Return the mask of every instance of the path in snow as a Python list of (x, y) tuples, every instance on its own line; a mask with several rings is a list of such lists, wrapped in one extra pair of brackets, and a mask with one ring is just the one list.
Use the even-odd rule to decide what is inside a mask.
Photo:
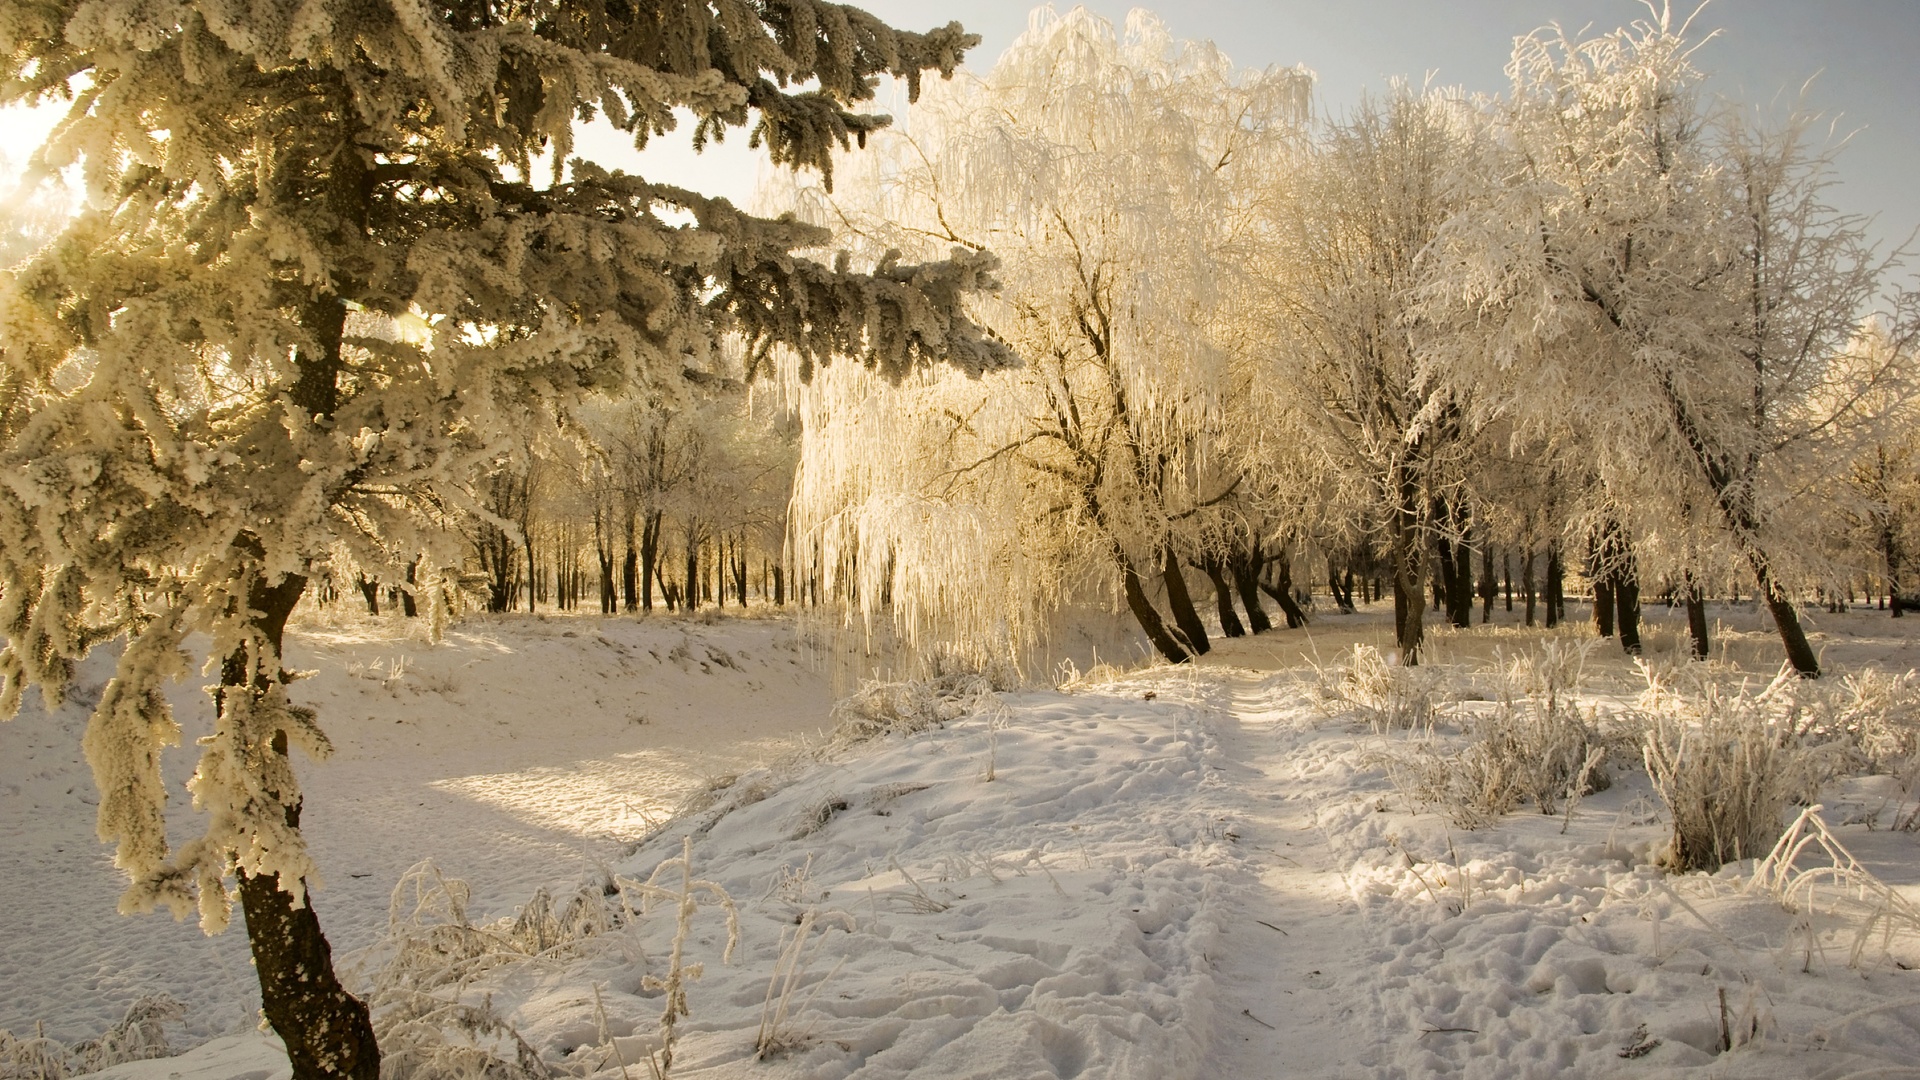
[(1302, 773), (1312, 765), (1293, 754), (1297, 740), (1287, 737), (1272, 680), (1241, 671), (1227, 676), (1215, 721), (1229, 786), (1225, 802), (1235, 813), (1234, 831), (1252, 877), (1225, 907), (1222, 952), (1215, 957), (1219, 994), (1213, 1043), (1199, 1080), (1228, 1080), (1273, 1075), (1318, 1074), (1352, 1053), (1342, 1027), (1348, 1012), (1333, 991), (1335, 975), (1351, 971), (1357, 959), (1351, 941), (1356, 914), (1346, 894), (1342, 867), (1313, 818), (1316, 789), (1302, 786)]

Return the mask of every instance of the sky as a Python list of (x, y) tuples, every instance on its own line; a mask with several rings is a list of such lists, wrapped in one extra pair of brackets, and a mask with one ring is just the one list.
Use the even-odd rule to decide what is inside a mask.
[[(1823, 115), (1848, 144), (1839, 156), (1832, 202), (1843, 210), (1877, 217), (1871, 233), (1889, 247), (1920, 228), (1920, 0), (1715, 0), (1694, 14), (1691, 39), (1718, 32), (1696, 55), (1697, 64), (1712, 75), (1709, 90), (1740, 101), (1785, 109), (1796, 102)], [(1241, 66), (1303, 65), (1316, 74), (1317, 109), (1336, 114), (1395, 75), (1493, 93), (1506, 88), (1503, 71), (1514, 37), (1556, 21), (1567, 28), (1607, 29), (1649, 16), (1638, 0), (1315, 0), (1183, 0), (1156, 9), (1177, 38), (1214, 40)], [(696, 157), (686, 144), (685, 131), (658, 141), (638, 158), (611, 129), (584, 136), (578, 151), (616, 166), (746, 203), (764, 163), (746, 149), (744, 132)], [(1027, 27), (1031, 0), (867, 0), (861, 5), (900, 29), (924, 29), (954, 18), (982, 37), (968, 64), (983, 70)], [(0, 152), (17, 161), (41, 137), (50, 119), (0, 109)], [(1133, 4), (1095, 0), (1086, 6), (1119, 23)], [(1675, 7), (1677, 21), (1695, 8)]]

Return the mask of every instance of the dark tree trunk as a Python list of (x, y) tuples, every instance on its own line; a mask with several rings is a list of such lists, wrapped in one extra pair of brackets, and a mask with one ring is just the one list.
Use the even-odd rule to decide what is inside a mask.
[(1615, 635), (1614, 619), (1616, 611), (1613, 582), (1605, 576), (1597, 574), (1592, 581), (1594, 597), (1592, 612), (1598, 635), (1603, 638), (1611, 638)]
[[(278, 876), (255, 876), (237, 871), (241, 904), (266, 1018), (283, 1042), (296, 1080), (378, 1080), (380, 1059), (367, 1006), (344, 989), (333, 970), (331, 951), (310, 902), (298, 903), (281, 887)], [(257, 613), (252, 624), (270, 647), (261, 672), (250, 672), (245, 648), (224, 659), (218, 708), (224, 711), (238, 694), (259, 698), (276, 690), (283, 676), (280, 662), (285, 624), (305, 588), (306, 578), (290, 574), (270, 588), (256, 578), (248, 593), (248, 606)], [(289, 752), (284, 733), (277, 733), (265, 752), (284, 756)], [(301, 808), (297, 801), (284, 808), (287, 825), (297, 832)]]
[(659, 563), (659, 544), (662, 527), (663, 512), (656, 510), (648, 513), (642, 528), (640, 577), (642, 609), (650, 613), (653, 608), (653, 586)]
[(1472, 557), (1472, 549), (1464, 538), (1454, 548), (1453, 587), (1449, 594), (1450, 606), (1449, 615), (1452, 625), (1459, 628), (1470, 628), (1474, 597)]
[(1333, 555), (1328, 555), (1328, 577), (1329, 593), (1339, 611), (1343, 614), (1353, 614), (1356, 610), (1352, 601), (1351, 590), (1351, 575), (1348, 573), (1348, 587), (1342, 591), (1341, 576)]
[(699, 543), (690, 532), (687, 538), (685, 557), (685, 582), (682, 598), (683, 610), (690, 611), (698, 609), (700, 597), (700, 572)]
[(1704, 595), (1701, 589), (1689, 579), (1686, 591), (1686, 605), (1691, 643), (1692, 657), (1696, 660), (1706, 660), (1710, 654), (1709, 628), (1705, 606)]
[(1168, 630), (1144, 589), (1139, 577), (1128, 558), (1120, 556), (1123, 582), (1123, 591), (1129, 609), (1157, 651), (1171, 663), (1181, 663), (1191, 660), (1191, 654)]
[(1504, 580), (1504, 595), (1506, 612), (1511, 613), (1514, 609), (1513, 598), (1514, 594), (1513, 579), (1511, 564), (1511, 549), (1502, 549), (1502, 569)]
[(379, 615), (379, 587), (378, 582), (370, 579), (363, 573), (358, 576), (358, 587), (364, 598), (368, 613), (375, 616)]
[(1396, 482), (1397, 500), (1389, 515), (1389, 554), (1394, 596), (1396, 639), (1403, 663), (1413, 667), (1420, 662), (1424, 634), (1425, 546), (1422, 535), (1423, 523), (1421, 514), (1425, 501), (1414, 476), (1403, 473)]
[(1637, 655), (1642, 651), (1639, 632), (1640, 612), (1640, 592), (1636, 563), (1629, 538), (1617, 520), (1607, 520), (1595, 541), (1591, 555), (1595, 588), (1595, 618), (1602, 637), (1611, 637), (1617, 631), (1623, 650), (1629, 655)]
[(1640, 632), (1641, 604), (1640, 599), (1640, 588), (1636, 571), (1631, 567), (1624, 569), (1615, 584), (1615, 598), (1617, 610), (1617, 626), (1622, 647), (1628, 655), (1640, 655), (1642, 651)]
[(1499, 584), (1494, 572), (1492, 548), (1490, 544), (1485, 544), (1482, 549), (1481, 570), (1482, 624), (1490, 623), (1494, 607), (1499, 591)]
[(1232, 589), (1227, 580), (1223, 561), (1218, 556), (1209, 556), (1200, 567), (1206, 575), (1214, 588), (1223, 635), (1231, 639), (1247, 635), (1245, 628), (1239, 619), (1232, 602)]
[(1210, 643), (1203, 624), (1194, 607), (1172, 545), (1168, 544), (1162, 548), (1162, 576), (1169, 603), (1178, 631), (1195, 655), (1203, 655), (1210, 650)]
[(621, 581), (624, 610), (630, 613), (639, 611), (640, 557), (636, 535), (636, 512), (630, 508), (625, 512), (624, 529), (624, 552), (621, 571)]
[(1247, 610), (1249, 628), (1253, 634), (1264, 633), (1272, 629), (1272, 625), (1259, 600), (1260, 553), (1257, 542), (1250, 549), (1236, 552), (1229, 560), (1228, 568), (1232, 576), (1243, 607)]
[(1283, 552), (1279, 557), (1267, 560), (1267, 564), (1275, 567), (1275, 583), (1271, 586), (1262, 581), (1258, 586), (1281, 607), (1289, 629), (1296, 629), (1308, 625), (1308, 616), (1294, 596), (1291, 574), (1291, 558), (1289, 553)]
[(1550, 545), (1546, 554), (1545, 583), (1546, 616), (1544, 625), (1552, 629), (1565, 619), (1564, 565), (1558, 542)]
[(1820, 673), (1818, 661), (1799, 622), (1792, 600), (1774, 578), (1769, 563), (1757, 547), (1748, 544), (1746, 555), (1755, 574), (1759, 594), (1764, 600), (1782, 640), (1790, 664), (1802, 678), (1818, 678)]
[(607, 513), (597, 506), (594, 512), (594, 527), (596, 554), (599, 572), (598, 585), (601, 614), (606, 615), (617, 613), (617, 600), (613, 573), (614, 561), (613, 541), (610, 535), (610, 523), (606, 521)]
[(1521, 585), (1524, 604), (1524, 625), (1530, 628), (1536, 625), (1536, 610), (1535, 555), (1533, 548), (1529, 547), (1524, 550), (1522, 565), (1522, 580)]
[(418, 611), (413, 586), (417, 584), (417, 574), (418, 558), (408, 563), (406, 570), (406, 588), (402, 590), (401, 597), (404, 617), (410, 618), (417, 617)]
[(1890, 523), (1883, 525), (1880, 536), (1883, 557), (1886, 565), (1886, 582), (1887, 602), (1892, 618), (1900, 618), (1911, 604), (1910, 599), (1902, 593), (1904, 553), (1896, 530)]

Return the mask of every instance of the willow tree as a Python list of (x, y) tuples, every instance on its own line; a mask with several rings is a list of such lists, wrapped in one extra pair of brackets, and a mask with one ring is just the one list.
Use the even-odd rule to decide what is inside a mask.
[[(1206, 649), (1205, 631), (1188, 596), (1181, 564), (1201, 537), (1192, 526), (1235, 488), (1237, 471), (1220, 448), (1233, 343), (1219, 329), (1235, 319), (1233, 278), (1255, 239), (1252, 196), (1303, 123), (1309, 80), (1300, 70), (1241, 70), (1210, 43), (1181, 42), (1143, 11), (1120, 27), (1078, 8), (1065, 16), (1043, 11), (986, 75), (940, 87), (915, 114), (913, 131), (885, 137), (881, 151), (845, 168), (839, 194), (818, 201), (819, 219), (874, 248), (926, 253), (950, 244), (991, 249), (1004, 260), (1003, 293), (981, 313), (1026, 360), (1025, 367), (972, 390), (960, 385), (927, 388), (919, 401), (895, 400), (927, 426), (934, 456), (918, 463), (878, 447), (852, 454), (836, 443), (845, 427), (803, 448), (798, 528), (843, 529), (861, 520), (867, 531), (840, 548), (868, 545), (862, 568), (907, 564), (886, 554), (933, 515), (1000, 503), (1008, 483), (1029, 494), (1027, 532), (990, 548), (1007, 554), (979, 566), (994, 582), (1096, 580), (1117, 590), (1158, 653), (1175, 662)], [(1054, 561), (1062, 572), (1014, 577), (997, 570), (1030, 555)], [(889, 537), (881, 506), (897, 507), (901, 536)], [(833, 470), (843, 462), (867, 474), (844, 485)], [(1156, 607), (1155, 592), (1165, 595), (1171, 620)]]
[(1519, 40), (1510, 69), (1514, 87), (1499, 116), (1504, 163), (1482, 171), (1474, 208), (1455, 217), (1445, 250), (1444, 289), (1479, 306), (1484, 336), (1459, 353), (1449, 371), (1540, 431), (1561, 431), (1599, 473), (1605, 497), (1616, 506), (1665, 509), (1655, 521), (1667, 533), (1692, 535), (1668, 550), (1729, 548), (1769, 609), (1793, 668), (1809, 678), (1820, 670), (1792, 601), (1797, 583), (1817, 579), (1817, 541), (1797, 525), (1821, 519), (1807, 501), (1851, 459), (1850, 447), (1881, 422), (1868, 405), (1896, 369), (1848, 362), (1845, 355), (1891, 264), (1864, 239), (1864, 221), (1832, 210), (1823, 195), (1831, 180), (1830, 157), (1810, 141), (1808, 118), (1762, 126), (1707, 103), (1684, 31), (1663, 12), (1625, 29), (1580, 38), (1549, 30)]
[[(301, 798), (289, 752), (326, 753), (314, 713), (290, 701), (281, 645), (287, 620), (333, 541), (418, 550), (423, 509), (475, 509), (474, 477), (565, 428), (569, 407), (586, 393), (677, 384), (702, 368), (718, 335), (779, 342), (817, 361), (844, 354), (895, 374), (937, 357), (977, 371), (1009, 357), (956, 312), (960, 294), (983, 283), (991, 259), (979, 254), (863, 274), (793, 256), (821, 230), (746, 216), (725, 202), (568, 159), (574, 122), (599, 113), (643, 144), (690, 110), (702, 140), (747, 123), (778, 164), (828, 169), (832, 150), (886, 122), (857, 110), (884, 73), (917, 90), (924, 70), (949, 74), (972, 39), (955, 24), (923, 35), (894, 31), (861, 11), (811, 0), (605, 3), (292, 0), (52, 0), (0, 5), (0, 102), (69, 103), (39, 163), (82, 170), (89, 204), (45, 251), (0, 279), (0, 357), (28, 413), (0, 446), (0, 715), (12, 716), (29, 685), (57, 705), (89, 649), (119, 639), (119, 664), (90, 721), (84, 745), (101, 793), (98, 828), (130, 881), (121, 909), (197, 911), (209, 932), (226, 926), (236, 882), (268, 1017), (300, 1077), (379, 1075), (368, 1010), (340, 986), (306, 893), (317, 872), (299, 831)], [(217, 719), (189, 788), (208, 821), (204, 836), (169, 850), (159, 755), (180, 737), (162, 688), (188, 672), (187, 635), (210, 641)], [(666, 225), (661, 208), (692, 215), (692, 226)]]

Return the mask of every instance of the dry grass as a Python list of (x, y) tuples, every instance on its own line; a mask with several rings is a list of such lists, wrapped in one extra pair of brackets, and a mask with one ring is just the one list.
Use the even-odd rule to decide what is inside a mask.
[(1833, 774), (1838, 758), (1806, 726), (1783, 677), (1759, 695), (1706, 684), (1699, 696), (1668, 696), (1653, 712), (1644, 737), (1642, 757), (1654, 786), (1669, 811), (1674, 832), (1659, 862), (1675, 872), (1716, 870), (1727, 862), (1757, 857), (1770, 849), (1781, 831), (1783, 810), (1793, 801), (1809, 801)]

